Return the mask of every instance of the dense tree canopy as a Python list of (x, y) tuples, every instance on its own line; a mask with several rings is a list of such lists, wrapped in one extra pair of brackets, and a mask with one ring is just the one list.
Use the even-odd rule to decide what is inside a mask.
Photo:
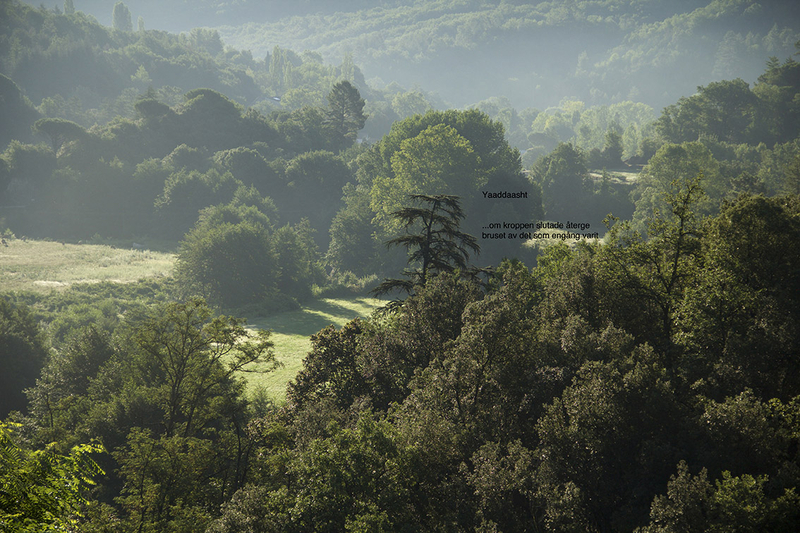
[[(800, 251), (800, 157), (797, 61), (771, 59), (756, 82), (735, 68), (758, 54), (780, 53), (797, 40), (794, 28), (762, 25), (784, 7), (743, 1), (665, 5), (621, 0), (564, 3), (354, 2), (348, 8), (371, 8), (368, 18), (352, 12), (281, 21), (280, 28), (337, 36), (353, 47), (326, 64), (332, 49), (316, 46), (302, 53), (274, 46), (259, 55), (225, 46), (220, 31), (203, 27), (177, 35), (132, 26), (129, 8), (118, 2), (116, 29), (104, 28), (69, 1), (61, 11), (0, 1), (0, 257), (6, 276), (22, 283), (29, 273), (14, 266), (22, 246), (41, 239), (58, 252), (117, 245), (130, 261), (144, 260), (150, 246), (177, 253), (174, 272), (131, 283), (78, 281), (0, 294), (0, 478), (0, 529), (100, 532), (367, 531), (621, 531), (794, 531), (800, 519)], [(579, 91), (550, 108), (516, 110), (510, 97), (490, 97), (458, 111), (425, 89), (365, 79), (355, 59), (402, 67), (398, 51), (412, 49), (420, 71), (428, 67), (435, 49), (450, 65), (463, 50), (474, 63), (511, 61), (520, 78), (472, 73), (476, 85), (513, 86), (541, 98), (543, 78), (513, 53), (552, 47), (562, 27), (582, 30), (551, 58)], [(365, 294), (381, 278), (403, 298), (377, 313), (313, 333), (302, 367), (288, 383), (285, 402), (243, 377), (279, 367), (285, 345), (304, 342), (281, 323), (310, 299)], [(666, 107), (658, 119), (639, 95), (669, 92), (648, 74), (657, 64), (676, 65), (698, 91)], [(487, 231), (508, 224), (523, 228), (562, 226), (585, 236), (495, 239)], [(348, 35), (393, 19), (412, 23), (379, 29), (384, 45)], [(705, 45), (696, 63), (684, 62), (686, 37)], [(274, 354), (270, 334), (249, 325), (262, 319), (282, 334)], [(688, 79), (694, 67), (728, 77)], [(242, 2), (215, 2), (223, 18)], [(314, 0), (289, 9), (333, 9)], [(469, 260), (490, 265), (478, 280)], [(319, 312), (309, 323), (327, 325), (328, 314)], [(324, 300), (326, 308), (346, 307), (342, 301)], [(136, 15), (146, 3), (127, 1)], [(596, 37), (597, 47), (574, 51)]]

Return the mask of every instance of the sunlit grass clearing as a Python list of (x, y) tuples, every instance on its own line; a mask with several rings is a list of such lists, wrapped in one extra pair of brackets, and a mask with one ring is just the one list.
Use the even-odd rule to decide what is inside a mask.
[(275, 345), (274, 350), (277, 359), (283, 366), (267, 374), (251, 373), (245, 374), (250, 390), (264, 389), (270, 398), (279, 403), (285, 401), (286, 386), (296, 375), (302, 367), (302, 363), (311, 347), (310, 336), (331, 324), (339, 328), (356, 317), (368, 316), (377, 307), (384, 305), (385, 301), (377, 299), (360, 297), (349, 299), (325, 299), (309, 302), (299, 310), (262, 317), (249, 318), (249, 327), (265, 329), (269, 329), (273, 332), (271, 338)]
[(7, 246), (0, 246), (0, 288), (4, 291), (29, 290), (43, 292), (81, 282), (111, 281), (124, 283), (136, 281), (143, 278), (167, 276), (171, 275), (175, 260), (175, 254), (143, 250), (136, 250), (96, 244), (63, 244), (59, 242), (12, 239), (6, 239)]

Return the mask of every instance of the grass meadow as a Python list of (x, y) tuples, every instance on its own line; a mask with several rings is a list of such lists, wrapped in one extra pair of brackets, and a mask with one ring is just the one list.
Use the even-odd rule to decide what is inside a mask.
[(0, 291), (26, 291), (44, 292), (54, 289), (65, 288), (75, 283), (106, 281), (125, 283), (145, 278), (170, 276), (173, 269), (175, 254), (94, 244), (80, 244), (14, 239), (6, 239), (7, 246), (0, 245)]

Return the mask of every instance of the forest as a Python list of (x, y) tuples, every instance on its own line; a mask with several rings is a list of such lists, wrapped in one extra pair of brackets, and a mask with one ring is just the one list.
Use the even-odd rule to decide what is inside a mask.
[[(0, 0), (0, 274), (16, 288), (0, 287), (0, 530), (12, 532), (542, 532), (795, 532), (800, 519), (800, 227), (800, 26), (788, 2), (615, 0), (546, 2), (484, 1), (198, 2), (192, 13), (184, 2), (66, 0), (50, 6)], [(253, 327), (252, 318), (301, 311), (312, 302), (371, 296), (383, 298), (375, 313), (315, 331), (299, 371), (278, 398), (252, 385), (251, 376), (275, 372), (282, 364), (275, 331)], [(18, 263), (36, 244), (92, 258), (90, 250), (125, 251), (96, 269), (157, 257), (174, 265), (171, 272), (133, 280), (73, 278), (60, 283), (46, 265), (36, 288)], [(521, 62), (514, 55), (572, 39), (548, 68)], [(469, 69), (506, 49), (516, 49), (490, 70)], [(595, 41), (594, 57), (572, 60)], [(471, 92), (453, 88), (480, 77)]]

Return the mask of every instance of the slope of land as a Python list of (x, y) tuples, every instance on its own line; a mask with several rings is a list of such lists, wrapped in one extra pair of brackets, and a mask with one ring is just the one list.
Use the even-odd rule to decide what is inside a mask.
[(334, 64), (349, 54), (369, 79), (406, 86), (417, 85), (437, 92), (458, 107), (493, 96), (507, 96), (517, 108), (554, 106), (567, 95), (595, 104), (604, 104), (628, 98), (661, 107), (711, 81), (740, 77), (752, 83), (769, 57), (791, 55), (799, 35), (797, 10), (787, 2), (772, 2), (764, 5), (748, 0), (694, 0), (666, 3), (625, 0), (532, 3), (441, 0), (433, 2), (405, 2), (395, 6), (380, 5), (366, 10), (287, 17), (218, 27), (221, 36), (228, 45), (249, 50), (258, 58), (269, 54), (276, 45), (297, 50), (313, 50)]

